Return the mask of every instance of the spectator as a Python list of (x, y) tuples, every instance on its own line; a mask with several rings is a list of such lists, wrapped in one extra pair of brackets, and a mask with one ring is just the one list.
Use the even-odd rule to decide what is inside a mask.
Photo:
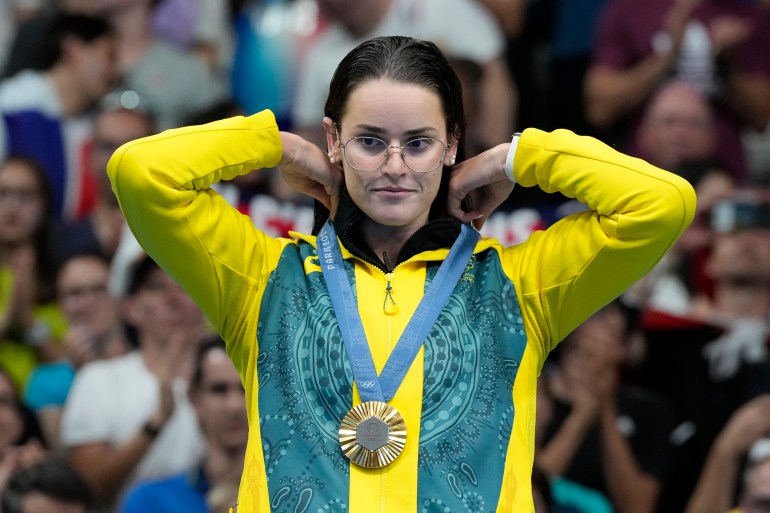
[(134, 266), (125, 303), (126, 320), (137, 330), (138, 349), (122, 357), (90, 363), (78, 371), (66, 402), (62, 419), (61, 444), (69, 450), (71, 461), (91, 486), (98, 504), (109, 507), (116, 505), (125, 489), (141, 479), (171, 475), (194, 468), (200, 460), (202, 441), (200, 432), (187, 396), (187, 387), (194, 347), (190, 340), (198, 340), (204, 320), (200, 311), (178, 285), (148, 257)]
[(166, 479), (141, 483), (129, 492), (122, 508), (122, 513), (173, 513), (179, 511), (190, 513), (224, 512), (228, 507), (236, 502), (248, 436), (248, 428), (244, 390), (239, 376), (227, 355), (224, 341), (216, 335), (204, 341), (198, 350), (190, 390), (190, 397), (206, 440), (206, 454), (199, 468), (192, 472), (171, 477)]
[(101, 19), (77, 15), (60, 15), (54, 17), (40, 41), (35, 69), (21, 72), (0, 84), (0, 158), (12, 153), (34, 157), (43, 165), (53, 192), (53, 212), (59, 218), (72, 219), (84, 214), (92, 207), (92, 198), (88, 197), (87, 151), (91, 130), (90, 111), (114, 83), (114, 45), (109, 25)]
[(4, 285), (0, 290), (0, 363), (10, 372), (17, 389), (23, 390), (30, 372), (41, 361), (53, 361), (59, 356), (61, 347), (57, 342), (64, 332), (63, 318), (55, 305), (54, 282), (54, 269), (49, 242), (51, 221), (50, 214), (50, 193), (44, 171), (33, 161), (25, 157), (11, 157), (0, 164), (0, 274)]
[(89, 164), (89, 171), (96, 184), (95, 204), (88, 215), (77, 220), (61, 223), (56, 230), (56, 245), (57, 257), (62, 260), (83, 252), (100, 253), (111, 259), (117, 250), (124, 222), (124, 218), (113, 193), (106, 174), (106, 165), (112, 153), (123, 143), (154, 133), (154, 121), (149, 115), (139, 110), (121, 107), (107, 106), (95, 116)]
[(74, 513), (88, 513), (91, 503), (91, 495), (87, 485), (82, 478), (65, 460), (56, 458), (47, 458), (25, 468), (18, 470), (10, 479), (0, 498), (0, 504), (4, 513), (37, 513), (41, 512)]
[(605, 307), (578, 327), (566, 340), (560, 351), (558, 364), (549, 376), (549, 385), (554, 401), (553, 417), (547, 427), (544, 441), (536, 455), (536, 463), (547, 475), (564, 477), (580, 485), (599, 491), (609, 498), (616, 512), (654, 512), (668, 471), (667, 451), (659, 449), (666, 445), (673, 422), (673, 416), (662, 402), (646, 393), (620, 384), (621, 372), (627, 353), (628, 322), (619, 303), (615, 302)]
[(301, 58), (297, 89), (293, 112), (293, 130), (324, 148), (324, 134), (322, 128), (323, 108), (333, 70), (344, 55), (359, 43), (372, 37), (384, 35), (406, 35), (434, 41), (449, 57), (470, 59), (482, 67), (481, 100), (478, 122), (473, 123), (482, 133), (474, 134), (485, 148), (508, 140), (513, 130), (516, 93), (504, 60), (505, 43), (497, 22), (486, 9), (472, 0), (428, 0), (417, 5), (411, 0), (318, 0), (322, 15), (329, 21), (320, 34), (312, 38), (309, 48)]
[(717, 138), (711, 106), (703, 95), (690, 83), (681, 80), (677, 80), (666, 84), (656, 91), (645, 109), (635, 143), (641, 157), (662, 168), (676, 172), (686, 163), (714, 160), (716, 151)]
[[(753, 448), (770, 434), (770, 395), (764, 394), (749, 401), (737, 410), (731, 417), (713, 444), (699, 478), (698, 484), (684, 513), (725, 513), (733, 506), (739, 474), (743, 461)], [(762, 513), (770, 503), (770, 471), (770, 459), (766, 456), (760, 460), (751, 462), (746, 477), (746, 487), (740, 495), (740, 513)]]
[(587, 117), (596, 128), (623, 133), (625, 141), (620, 144), (628, 144), (637, 130), (642, 110), (658, 86), (668, 78), (675, 77), (689, 81), (708, 97), (714, 111), (719, 143), (719, 156), (729, 171), (742, 181), (747, 179), (744, 151), (740, 137), (741, 128), (748, 125), (763, 130), (770, 117), (770, 31), (767, 16), (757, 7), (741, 0), (651, 0), (644, 2), (633, 0), (620, 0), (608, 4), (602, 16), (592, 64), (587, 74), (585, 91)]
[[(770, 388), (770, 364), (767, 351), (768, 334), (770, 330), (770, 230), (746, 226), (735, 226), (733, 230), (715, 233), (705, 259), (703, 270), (707, 281), (695, 298), (690, 312), (686, 315), (664, 315), (649, 311), (644, 318), (646, 337), (645, 356), (637, 371), (637, 379), (641, 384), (669, 401), (675, 408), (677, 426), (672, 433), (673, 473), (662, 500), (664, 511), (683, 511), (694, 489), (710, 449), (732, 414), (749, 399)], [(727, 208), (733, 202), (726, 202), (713, 208)], [(725, 231), (727, 226), (717, 223), (717, 227)]]
[(25, 391), (25, 404), (35, 411), (41, 421), (50, 445), (58, 448), (61, 414), (66, 398), (77, 370), (90, 361), (120, 356), (129, 351), (130, 347), (124, 326), (120, 320), (117, 300), (107, 293), (109, 262), (98, 254), (85, 253), (73, 256), (64, 262), (58, 273), (57, 286), (58, 302), (69, 327), (63, 339), (64, 351), (63, 360), (40, 365), (32, 372)]

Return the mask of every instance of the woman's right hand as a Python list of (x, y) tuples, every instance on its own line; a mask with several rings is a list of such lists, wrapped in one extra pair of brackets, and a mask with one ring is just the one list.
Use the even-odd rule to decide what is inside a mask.
[(317, 146), (294, 134), (281, 131), (280, 135), (283, 148), (283, 155), (278, 167), (283, 177), (290, 186), (297, 191), (317, 199), (328, 208), (333, 215), (336, 210), (342, 185), (344, 180), (341, 168), (331, 162), (325, 153)]

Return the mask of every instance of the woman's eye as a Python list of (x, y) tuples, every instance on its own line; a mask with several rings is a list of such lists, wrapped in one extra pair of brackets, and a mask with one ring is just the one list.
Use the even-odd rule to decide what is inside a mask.
[(387, 145), (380, 139), (373, 137), (362, 136), (356, 138), (356, 142), (359, 147), (364, 151), (368, 153), (378, 153), (385, 152)]
[(424, 138), (417, 138), (409, 141), (405, 144), (405, 148), (408, 150), (417, 152), (427, 150), (431, 145), (434, 139)]

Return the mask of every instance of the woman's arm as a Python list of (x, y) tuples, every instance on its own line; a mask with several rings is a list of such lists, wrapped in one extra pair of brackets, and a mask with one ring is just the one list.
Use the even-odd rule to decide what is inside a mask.
[[(693, 219), (695, 208), (695, 194), (690, 184), (680, 177), (655, 167), (644, 161), (618, 152), (596, 139), (577, 135), (567, 130), (558, 130), (548, 133), (535, 129), (526, 129), (518, 141), (513, 161), (513, 173), (517, 183), (525, 187), (538, 186), (546, 192), (559, 192), (568, 197), (577, 199), (588, 207), (587, 211), (561, 220), (545, 231), (533, 233), (525, 243), (505, 250), (503, 260), (506, 273), (516, 284), (527, 326), (542, 334), (544, 355), (591, 314), (618, 296), (653, 267), (672, 246)], [(503, 190), (507, 144), (492, 149), (458, 166), (450, 184), (450, 211), (458, 217), (459, 200), (471, 191), (480, 191), (493, 205), (495, 189)]]
[(282, 156), (281, 139), (272, 113), (266, 111), (247, 118), (236, 117), (204, 125), (171, 130), (122, 145), (111, 158), (107, 170), (114, 190), (129, 226), (144, 249), (183, 286), (217, 327), (221, 327), (229, 306), (222, 290), (222, 273), (226, 270), (256, 282), (265, 277), (284, 245), (256, 230), (248, 217), (242, 215), (209, 187), (213, 183), (277, 164)]

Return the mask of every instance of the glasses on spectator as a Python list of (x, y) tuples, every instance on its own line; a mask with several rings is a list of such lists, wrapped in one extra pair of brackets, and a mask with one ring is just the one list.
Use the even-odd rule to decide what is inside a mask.
[(60, 289), (59, 296), (61, 301), (73, 301), (81, 299), (88, 296), (101, 296), (105, 295), (107, 291), (107, 287), (106, 283), (99, 283), (97, 284), (76, 286)]
[(4, 408), (17, 409), (19, 405), (18, 399), (11, 394), (4, 393), (0, 393), (0, 407)]
[[(361, 172), (371, 172), (386, 164), (393, 149), (398, 150), (405, 165), (411, 170), (418, 173), (427, 173), (438, 169), (442, 164), (449, 145), (437, 139), (429, 137), (416, 137), (407, 141), (404, 145), (389, 146), (383, 139), (372, 136), (356, 136), (343, 143), (338, 143), (342, 149), (345, 160), (351, 168)], [(339, 132), (336, 139), (340, 140)]]
[(36, 200), (40, 197), (39, 193), (36, 189), (20, 188), (4, 187), (0, 189), (0, 202), (7, 201), (11, 199), (15, 199), (22, 203), (27, 203)]

